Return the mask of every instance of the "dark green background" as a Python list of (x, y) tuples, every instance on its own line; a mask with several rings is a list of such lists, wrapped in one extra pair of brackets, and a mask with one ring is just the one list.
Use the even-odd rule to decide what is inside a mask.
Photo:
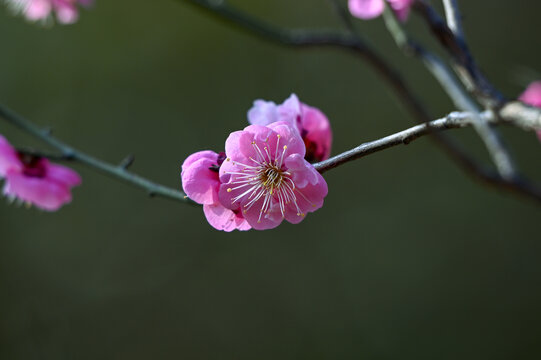
[[(426, 138), (409, 145), (381, 152), (326, 173), (329, 191), (325, 206), (298, 225), (283, 224), (275, 230), (226, 233), (216, 231), (205, 222), (201, 209), (161, 199), (149, 199), (143, 192), (74, 164), (85, 180), (83, 186), (74, 190), (74, 203), (53, 214), (0, 204), (0, 359), (532, 359), (541, 357), (541, 264), (540, 209), (535, 203), (484, 186), (471, 180)], [(116, 163), (131, 152), (137, 156), (133, 171), (173, 187), (180, 187), (179, 168), (185, 156), (200, 149), (221, 149), (228, 133), (246, 126), (246, 112), (256, 97), (280, 102), (292, 92), (327, 114), (334, 128), (334, 154), (407, 127), (414, 122), (368, 65), (346, 52), (327, 49), (285, 49), (237, 31), (177, 0), (98, 1), (93, 10), (82, 12), (79, 24), (43, 29), (0, 9), (0, 101), (41, 125), (53, 126), (55, 135), (100, 158)], [(515, 97), (540, 68), (539, 1), (462, 1), (467, 35), (476, 56), (491, 80), (508, 96)], [(439, 87), (416, 60), (404, 58), (385, 31), (381, 20), (356, 23), (363, 34), (402, 72), (436, 118), (454, 109)], [(340, 26), (327, 0), (239, 0), (232, 3), (270, 22), (290, 27)], [(533, 178), (541, 179), (540, 146), (534, 134), (506, 127), (503, 131), (521, 168)], [(18, 146), (40, 145), (1, 121), (0, 132)], [(472, 129), (453, 131), (480, 158), (487, 158)], [(413, 16), (407, 28), (436, 49), (419, 19)]]

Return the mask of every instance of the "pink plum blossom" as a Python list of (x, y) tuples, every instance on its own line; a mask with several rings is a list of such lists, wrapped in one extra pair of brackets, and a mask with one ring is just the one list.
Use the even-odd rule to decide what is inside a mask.
[(0, 177), (6, 181), (3, 190), (3, 194), (9, 197), (34, 205), (38, 208), (48, 211), (56, 211), (63, 205), (72, 201), (71, 188), (81, 184), (81, 178), (76, 172), (66, 167), (50, 163), (48, 159), (19, 152), (13, 148), (5, 138), (0, 135)]
[(315, 211), (321, 207), (328, 190), (326, 182), (316, 169), (305, 160), (305, 145), (297, 129), (286, 121), (277, 121), (266, 126), (251, 125), (240, 131), (233, 132), (226, 141), (226, 159), (220, 168), (220, 186), (219, 197), (222, 205), (234, 211), (240, 211), (250, 226), (258, 230), (270, 229), (276, 227), (285, 219), (291, 223), (298, 223), (304, 219), (306, 214)]
[(93, 4), (93, 0), (6, 0), (9, 5), (17, 11), (19, 11), (30, 21), (45, 21), (51, 18), (53, 12), (54, 12), (59, 23), (64, 24), (72, 24), (78, 20), (78, 4), (87, 7)]
[(385, 6), (385, 1), (386, 1), (393, 10), (400, 21), (404, 22), (408, 18), (411, 6), (415, 0), (348, 0), (348, 4), (349, 10), (353, 16), (366, 20), (375, 18), (379, 16), (383, 13)]
[(295, 94), (291, 94), (282, 104), (278, 105), (271, 101), (258, 100), (254, 101), (253, 107), (248, 111), (248, 119), (251, 124), (265, 126), (278, 121), (286, 121), (296, 128), (299, 132), (306, 146), (306, 160), (313, 162), (328, 159), (330, 155), (332, 142), (332, 133), (330, 124), (327, 118), (319, 109), (307, 105), (301, 102)]
[(249, 230), (251, 227), (243, 217), (241, 212), (232, 210), (223, 206), (219, 201), (218, 193), (220, 185), (219, 172), (219, 168), (225, 158), (225, 153), (218, 154), (209, 150), (194, 153), (185, 160), (182, 166), (181, 176), (183, 188), (188, 197), (194, 201), (203, 205), (203, 210), (206, 218), (210, 225), (219, 230), (223, 230), (229, 232), (236, 229), (241, 230)]
[[(527, 104), (532, 106), (541, 108), (541, 81), (536, 81), (531, 83), (521, 95), (520, 94), (519, 100)], [(538, 131), (537, 134), (541, 141), (541, 131)]]

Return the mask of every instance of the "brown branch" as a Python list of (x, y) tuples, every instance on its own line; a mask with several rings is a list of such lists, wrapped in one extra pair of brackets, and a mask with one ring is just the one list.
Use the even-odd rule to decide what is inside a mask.
[[(416, 0), (413, 7), (416, 11), (428, 24), (432, 32), (446, 50), (454, 61), (456, 71), (465, 85), (469, 92), (473, 94), (480, 103), (487, 108), (497, 108), (501, 106), (505, 103), (506, 99), (488, 80), (481, 71), (475, 61), (466, 43), (462, 37), (457, 37), (431, 5), (424, 0)], [(456, 11), (454, 16), (460, 16)]]

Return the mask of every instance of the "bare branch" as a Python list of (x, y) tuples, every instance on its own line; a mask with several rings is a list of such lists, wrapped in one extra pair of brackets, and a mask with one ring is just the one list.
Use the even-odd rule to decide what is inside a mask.
[[(364, 143), (355, 148), (342, 153), (324, 161), (314, 164), (314, 167), (321, 173), (325, 172), (343, 164), (379, 151), (402, 144), (406, 145), (418, 138), (429, 133), (448, 129), (459, 128), (467, 126), (471, 124), (472, 116), (470, 113), (464, 113), (456, 112), (450, 114), (444, 118), (435, 120), (427, 123), (417, 125), (413, 127), (371, 142)], [(491, 115), (487, 113), (484, 115), (488, 118)]]
[(498, 113), (502, 120), (509, 122), (528, 131), (541, 131), (541, 109), (539, 108), (530, 106), (518, 101), (513, 101), (507, 103), (500, 109)]
[(462, 19), (459, 11), (458, 4), (458, 0), (443, 0), (444, 7), (445, 11), (447, 24), (456, 37), (460, 39), (464, 39), (464, 35), (462, 25)]
[(414, 8), (425, 20), (436, 37), (454, 61), (455, 65), (455, 70), (470, 93), (472, 93), (481, 104), (488, 108), (496, 108), (503, 105), (506, 101), (504, 96), (491, 84), (480, 70), (477, 65), (463, 38), (456, 37), (453, 32), (433, 8), (424, 0), (418, 0), (414, 2)]
[[(314, 166), (321, 174), (346, 163), (366, 156), (398, 145), (405, 145), (422, 136), (445, 130), (465, 127), (473, 124), (474, 118), (471, 113), (459, 112), (454, 112), (444, 118), (435, 120), (428, 123), (418, 125), (410, 128), (374, 141), (364, 143), (355, 148), (335, 156), (327, 160), (314, 164)], [(486, 184), (497, 188), (507, 190), (534, 200), (541, 204), (541, 189), (533, 184), (524, 179), (517, 176), (511, 179), (506, 179), (502, 177), (497, 173), (478, 166), (476, 164), (468, 162), (462, 165), (465, 167), (471, 167), (469, 173), (475, 175), (475, 178), (482, 181)], [(494, 122), (498, 120), (490, 110), (477, 115), (483, 118), (487, 122)]]
[[(511, 179), (515, 177), (517, 173), (515, 166), (504, 144), (496, 130), (491, 128), (488, 124), (482, 117), (477, 115), (480, 111), (477, 105), (468, 95), (457, 81), (451, 71), (441, 59), (435, 55), (429, 52), (416, 42), (410, 39), (398, 23), (390, 10), (386, 8), (384, 14), (384, 21), (389, 31), (397, 44), (406, 54), (410, 54), (420, 59), (450, 97), (458, 109), (471, 113), (474, 121), (473, 126), (483, 141), (493, 161), (502, 177), (507, 179)], [(457, 21), (455, 21), (455, 26), (459, 26)]]
[(38, 126), (0, 104), (0, 117), (9, 123), (29, 134), (46, 143), (61, 153), (60, 158), (76, 161), (95, 169), (103, 173), (145, 190), (151, 196), (157, 196), (167, 198), (186, 203), (193, 203), (184, 193), (178, 190), (161, 185), (128, 171), (123, 165), (115, 166), (93, 157), (70, 146), (58, 139), (52, 136), (47, 129), (38, 127)]

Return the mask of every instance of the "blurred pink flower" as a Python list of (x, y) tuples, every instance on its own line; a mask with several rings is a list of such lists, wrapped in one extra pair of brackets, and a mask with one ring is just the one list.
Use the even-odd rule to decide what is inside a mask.
[(241, 230), (250, 230), (250, 226), (243, 217), (240, 211), (234, 211), (223, 206), (219, 201), (218, 193), (220, 185), (219, 172), (219, 168), (225, 158), (225, 153), (218, 154), (209, 150), (194, 153), (185, 160), (182, 166), (181, 176), (183, 188), (188, 197), (194, 201), (203, 205), (203, 210), (206, 218), (210, 225), (219, 230), (223, 230), (229, 232), (236, 229)]
[(414, 0), (348, 0), (348, 4), (349, 10), (353, 16), (366, 20), (375, 18), (379, 16), (383, 13), (386, 1), (396, 14), (399, 20), (403, 22), (407, 20), (410, 10), (410, 8)]
[[(519, 100), (527, 104), (532, 106), (541, 108), (541, 81), (536, 81), (531, 83), (521, 95), (520, 94)], [(538, 131), (537, 134), (541, 141), (541, 131)]]
[(221, 184), (219, 193), (220, 201), (224, 206), (236, 211), (241, 211), (245, 219), (254, 229), (261, 230), (277, 227), (284, 219), (292, 223), (298, 223), (303, 220), (306, 214), (320, 208), (328, 191), (326, 182), (316, 169), (304, 159), (306, 149), (298, 131), (289, 122), (279, 121), (266, 126), (251, 125), (240, 131), (233, 132), (226, 141), (226, 159), (220, 168), (220, 178)]
[(71, 202), (71, 187), (81, 185), (81, 178), (75, 171), (63, 166), (50, 163), (47, 159), (17, 152), (9, 143), (5, 138), (0, 135), (0, 178), (5, 178), (5, 184), (3, 190), (4, 195), (32, 204), (41, 209), (48, 211), (55, 211), (65, 204)]
[(253, 106), (248, 112), (248, 119), (251, 124), (265, 126), (278, 121), (285, 121), (297, 128), (306, 146), (306, 160), (310, 162), (315, 162), (324, 160), (329, 158), (331, 150), (332, 140), (332, 133), (328, 119), (319, 109), (307, 105), (301, 102), (295, 94), (290, 94), (292, 95), (281, 104), (277, 106), (273, 101), (255, 100)]
[(52, 13), (54, 12), (59, 23), (66, 24), (70, 24), (76, 22), (78, 19), (78, 11), (77, 6), (80, 5), (87, 7), (93, 4), (93, 0), (6, 0), (16, 11), (20, 11), (29, 21), (44, 21), (50, 18)]

